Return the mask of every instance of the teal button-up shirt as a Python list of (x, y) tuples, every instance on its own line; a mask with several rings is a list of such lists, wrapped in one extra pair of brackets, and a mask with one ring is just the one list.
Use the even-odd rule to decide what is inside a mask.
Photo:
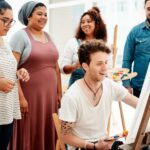
[(134, 27), (130, 32), (127, 38), (124, 49), (123, 62), (122, 67), (130, 69), (131, 72), (137, 72), (138, 74), (137, 76), (130, 81), (130, 80), (123, 81), (123, 85), (126, 87), (130, 87), (134, 88), (138, 90), (141, 90), (143, 84), (150, 60), (150, 29), (145, 20), (145, 22), (142, 23)]

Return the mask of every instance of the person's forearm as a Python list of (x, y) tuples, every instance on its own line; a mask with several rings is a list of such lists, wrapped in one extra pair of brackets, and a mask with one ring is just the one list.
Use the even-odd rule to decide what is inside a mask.
[(1, 81), (2, 77), (0, 77), (0, 91), (2, 91), (2, 79)]
[(58, 64), (56, 64), (56, 69), (57, 83), (57, 92), (58, 98), (58, 102), (60, 102), (62, 95), (62, 90), (61, 81), (61, 77), (60, 70)]
[(57, 82), (57, 91), (59, 95), (60, 93), (60, 96), (62, 96), (62, 92), (61, 81), (61, 75), (60, 70), (58, 64), (56, 64), (56, 68)]
[(136, 108), (138, 102), (138, 98), (135, 96), (131, 94), (128, 94), (123, 101), (127, 104), (135, 108)]
[(63, 138), (64, 143), (68, 144), (72, 146), (81, 148), (92, 149), (94, 148), (94, 144), (86, 141), (77, 137), (77, 136), (71, 134), (69, 135), (62, 135), (62, 140)]
[(76, 70), (77, 68), (77, 66), (75, 65), (67, 65), (63, 67), (63, 70), (65, 74), (69, 74)]
[(130, 87), (126, 87), (126, 88), (130, 94), (134, 93), (132, 92), (132, 88)]
[[(125, 61), (124, 59), (123, 63), (122, 68), (126, 68), (129, 69), (129, 72), (132, 72), (131, 68), (132, 64), (133, 63), (127, 60)], [(131, 87), (131, 84), (130, 79), (128, 80), (123, 80), (122, 83), (123, 81), (123, 86), (126, 87)]]
[(22, 98), (24, 98), (24, 96), (20, 83), (20, 81), (18, 81), (18, 87), (19, 99), (21, 102)]

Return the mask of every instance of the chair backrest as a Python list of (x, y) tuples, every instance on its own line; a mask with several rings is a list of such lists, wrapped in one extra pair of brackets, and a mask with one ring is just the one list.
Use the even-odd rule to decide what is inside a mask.
[(57, 150), (66, 150), (64, 142), (62, 141), (61, 134), (61, 126), (59, 118), (57, 113), (54, 113), (52, 114), (55, 127), (56, 128), (57, 136), (58, 140), (57, 138), (56, 149)]

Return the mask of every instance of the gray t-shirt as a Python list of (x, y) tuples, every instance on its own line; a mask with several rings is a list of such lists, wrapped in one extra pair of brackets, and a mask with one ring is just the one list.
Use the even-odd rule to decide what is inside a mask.
[(31, 51), (31, 43), (29, 38), (25, 30), (24, 31), (23, 29), (18, 31), (11, 37), (10, 42), (10, 46), (12, 51), (17, 52), (21, 54), (20, 65), (24, 63), (30, 55)]

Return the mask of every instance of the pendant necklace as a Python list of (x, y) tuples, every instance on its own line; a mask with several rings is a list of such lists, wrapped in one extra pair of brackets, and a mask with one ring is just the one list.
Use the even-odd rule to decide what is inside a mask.
[(98, 88), (95, 92), (94, 92), (92, 88), (90, 87), (84, 77), (83, 79), (86, 85), (93, 94), (93, 100), (95, 101), (96, 100), (96, 96), (98, 92), (101, 87), (102, 83)]

